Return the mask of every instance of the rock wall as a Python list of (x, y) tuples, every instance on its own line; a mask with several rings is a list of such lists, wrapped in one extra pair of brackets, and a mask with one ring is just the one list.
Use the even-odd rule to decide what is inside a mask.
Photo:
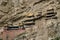
[(60, 26), (59, 28), (60, 24), (60, 1), (58, 0), (0, 0), (0, 26), (2, 27), (6, 26), (7, 23), (9, 26), (9, 23), (12, 23), (13, 26), (21, 26), (25, 28), (25, 34), (19, 35), (21, 34), (18, 35), (14, 38), (12, 39), (17, 40), (56, 40), (57, 36), (59, 38), (60, 37), (59, 32), (60, 34)]

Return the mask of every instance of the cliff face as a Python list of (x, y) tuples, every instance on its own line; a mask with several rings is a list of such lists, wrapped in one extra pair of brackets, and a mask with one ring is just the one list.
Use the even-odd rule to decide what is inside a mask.
[[(19, 35), (15, 36), (16, 37), (12, 39), (17, 40), (58, 40), (56, 39), (60, 40), (59, 37), (60, 39), (60, 0), (0, 0), (0, 26), (6, 28), (4, 26), (8, 26), (6, 25), (7, 23), (9, 27), (10, 22), (11, 24), (12, 22), (13, 26), (21, 26), (26, 29), (23, 29), (26, 31), (22, 34), (20, 33)], [(8, 35), (10, 35), (9, 33)]]

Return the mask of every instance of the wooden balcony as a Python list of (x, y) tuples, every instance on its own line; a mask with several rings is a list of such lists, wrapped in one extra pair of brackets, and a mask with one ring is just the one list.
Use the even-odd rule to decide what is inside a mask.
[(34, 21), (30, 21), (28, 22), (24, 22), (24, 25), (31, 25), (36, 23)]

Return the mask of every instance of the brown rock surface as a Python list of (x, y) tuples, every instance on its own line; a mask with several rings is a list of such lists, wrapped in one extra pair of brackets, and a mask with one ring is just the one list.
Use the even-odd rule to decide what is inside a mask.
[[(3, 38), (3, 40), (6, 40), (4, 39), (9, 40), (56, 40), (56, 38), (59, 38), (60, 38), (60, 0), (0, 0), (0, 26), (4, 31), (2, 31), (0, 30), (1, 31), (0, 34), (1, 35), (0, 38)], [(5, 35), (6, 36), (6, 33), (4, 34), (6, 28), (7, 25), (7, 28), (11, 26), (13, 27), (17, 26), (19, 27), (17, 28), (22, 28), (23, 31), (24, 28), (24, 32), (22, 34), (20, 33), (21, 31), (16, 31), (18, 30), (14, 31), (16, 30), (11, 30), (12, 32), (13, 33), (12, 35), (13, 37), (14, 32), (15, 34), (13, 38), (12, 39), (11, 35), (11, 31), (10, 33), (7, 33), (9, 36), (10, 34), (10, 37), (7, 37), (10, 39), (6, 39)], [(12, 24), (9, 24), (10, 21)], [(13, 29), (15, 28), (11, 28)], [(3, 34), (1, 34), (2, 32)], [(60, 40), (60, 39), (58, 39), (59, 40)]]

